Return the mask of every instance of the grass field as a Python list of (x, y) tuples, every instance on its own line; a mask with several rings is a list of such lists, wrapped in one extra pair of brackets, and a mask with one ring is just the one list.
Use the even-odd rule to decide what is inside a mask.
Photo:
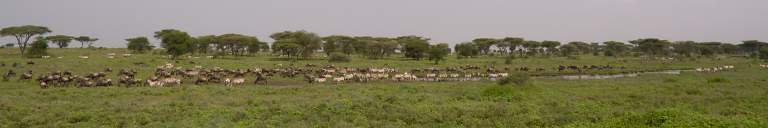
[[(685, 72), (679, 75), (643, 75), (639, 77), (593, 80), (534, 79), (527, 85), (498, 86), (493, 81), (465, 82), (406, 82), (400, 83), (388, 81), (360, 83), (310, 85), (292, 80), (284, 80), (268, 86), (251, 86), (233, 88), (215, 85), (189, 86), (175, 88), (125, 87), (91, 88), (58, 88), (40, 89), (34, 82), (0, 82), (0, 127), (590, 127), (768, 127), (768, 69), (759, 69), (757, 61), (738, 58), (703, 58), (671, 62), (666, 62), (629, 57), (623, 58), (581, 56), (577, 58), (564, 58), (560, 57), (516, 59), (510, 64), (506, 64), (503, 57), (485, 57), (458, 60), (453, 56), (435, 67), (459, 66), (467, 64), (502, 67), (540, 67), (550, 69), (562, 64), (585, 65), (613, 65), (624, 66), (632, 70), (685, 69), (723, 65), (736, 65), (736, 71), (712, 73)], [(156, 65), (172, 62), (159, 55), (145, 54), (124, 58), (106, 59), (105, 53), (126, 53), (123, 49), (92, 50), (88, 49), (51, 49), (52, 59), (31, 59), (38, 64), (31, 66), (25, 65), (16, 71), (31, 70), (37, 73), (59, 70), (70, 70), (79, 74), (100, 71), (107, 67), (138, 69), (140, 78), (145, 78)], [(210, 67), (217, 66), (225, 68), (273, 67), (277, 64), (289, 65), (328, 64), (326, 60), (281, 61), (270, 56), (260, 55), (251, 57), (231, 57), (223, 59), (182, 59), (179, 64), (185, 67), (196, 65)], [(402, 69), (433, 67), (429, 61), (410, 61), (400, 58), (393, 57), (381, 60), (368, 60), (354, 57), (351, 63), (332, 63), (340, 66), (363, 67), (372, 66), (379, 67), (385, 65)], [(27, 61), (17, 56), (17, 49), (0, 49), (0, 62), (9, 63)], [(88, 55), (91, 59), (76, 59), (81, 55)], [(134, 65), (135, 62), (146, 62), (146, 66)], [(3, 73), (11, 68), (7, 66), (0, 68)], [(64, 59), (54, 59), (63, 55)], [(188, 64), (193, 60), (198, 64)]]

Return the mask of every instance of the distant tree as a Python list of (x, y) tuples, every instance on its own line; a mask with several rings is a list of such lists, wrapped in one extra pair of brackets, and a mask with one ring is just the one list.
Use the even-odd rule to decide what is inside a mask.
[[(204, 36), (200, 36), (196, 38), (195, 37), (195, 42), (193, 46), (194, 49), (196, 49), (195, 51), (199, 53), (205, 54), (209, 53), (212, 48), (212, 44), (213, 45), (219, 44), (218, 43), (215, 35), (208, 35)], [(220, 49), (215, 49), (218, 50)]]
[(50, 41), (52, 43), (56, 44), (59, 48), (63, 48), (68, 46), (71, 41), (72, 41), (74, 37), (65, 35), (57, 35), (53, 36), (50, 36), (46, 37), (46, 40)]
[(134, 53), (143, 53), (152, 49), (153, 48), (146, 37), (138, 37), (134, 38), (130, 38), (125, 40), (128, 41), (127, 48)]
[(539, 49), (541, 45), (541, 43), (537, 41), (527, 40), (529, 41), (525, 41), (520, 45), (526, 50), (526, 54), (529, 56), (533, 56), (536, 55), (539, 51)]
[(466, 42), (464, 43), (456, 44), (454, 47), (456, 53), (458, 58), (473, 57), (479, 55), (480, 51), (478, 46), (475, 43), (471, 42)]
[(724, 52), (721, 46), (722, 46), (722, 43), (718, 42), (701, 42), (703, 43), (699, 43), (695, 44), (696, 49), (698, 54), (703, 55), (701, 56), (706, 56), (710, 57), (715, 55), (716, 54), (721, 54)]
[(516, 51), (518, 51), (522, 57), (523, 53), (522, 50), (518, 50), (518, 46), (519, 48), (523, 43), (525, 40), (523, 38), (513, 37), (508, 37), (501, 39), (501, 42), (508, 44), (508, 48), (511, 55), (512, 54)]
[(8, 43), (4, 45), (4, 47), (9, 48), (11, 48), (15, 46), (16, 45), (12, 43)]
[(279, 52), (290, 57), (295, 57), (308, 58), (319, 49), (322, 47), (322, 40), (317, 34), (301, 30), (302, 31), (286, 31), (272, 34), (270, 37), (274, 39), (275, 41), (273, 48), (273, 52)]
[(600, 54), (604, 49), (604, 47), (598, 43), (597, 43), (594, 42), (589, 44), (589, 50), (592, 54), (594, 56), (599, 56)]
[(368, 50), (367, 57), (373, 59), (381, 59), (389, 55), (394, 53), (398, 46), (397, 42), (393, 40), (367, 40)]
[[(491, 47), (493, 46), (499, 42), (497, 39), (489, 38), (477, 38), (471, 41), (476, 44), (480, 50), (481, 53), (483, 54), (487, 54), (491, 51)], [(508, 44), (507, 46), (509, 46)]]
[(167, 54), (171, 55), (171, 59), (175, 59), (179, 56), (189, 52), (190, 46), (194, 40), (188, 33), (179, 30), (171, 29), (166, 29), (159, 31), (155, 32), (155, 33), (154, 37), (161, 40), (161, 47), (165, 48)]
[(81, 47), (79, 48), (83, 48), (85, 43), (88, 43), (88, 46), (91, 47), (92, 47), (93, 42), (97, 41), (98, 39), (99, 38), (94, 38), (87, 36), (78, 36), (80, 37), (75, 37), (74, 40), (79, 42), (81, 43)]
[(604, 55), (608, 56), (612, 56), (616, 57), (617, 56), (621, 56), (626, 55), (626, 53), (630, 51), (631, 47), (631, 46), (621, 42), (613, 41), (608, 41), (603, 43), (605, 46)]
[(428, 44), (429, 39), (427, 38), (420, 37), (416, 36), (402, 36), (404, 37), (399, 37), (397, 38), (397, 42), (401, 44), (403, 46), (403, 50), (405, 54), (405, 57), (414, 59), (419, 60), (422, 58), (424, 58), (428, 51), (430, 47), (429, 42)]
[(666, 40), (662, 40), (654, 38), (646, 38), (644, 39), (639, 39), (631, 41), (629, 42), (632, 44), (636, 45), (636, 49), (640, 52), (652, 57), (654, 57), (662, 55), (666, 55), (670, 52), (671, 48), (671, 44), (670, 42)]
[(48, 54), (47, 52), (48, 44), (47, 46), (48, 41), (43, 37), (42, 36), (38, 36), (38, 38), (37, 36), (31, 45), (30, 43), (30, 48), (28, 49), (28, 53), (26, 56), (30, 58), (38, 58), (40, 57)]
[(553, 54), (557, 52), (557, 47), (561, 45), (562, 44), (558, 41), (542, 41), (541, 44), (542, 47), (545, 48), (544, 54), (549, 55)]
[(578, 52), (579, 51), (577, 46), (575, 45), (577, 44), (570, 43), (568, 44), (567, 44), (560, 46), (559, 51), (561, 56), (571, 56), (577, 54)]
[(257, 53), (264, 49), (269, 49), (267, 48), (263, 48), (266, 46), (268, 47), (268, 44), (266, 42), (262, 42), (260, 41), (255, 37), (250, 37), (251, 42), (248, 43), (247, 50), (248, 54), (250, 54), (252, 55)]
[(762, 47), (758, 50), (759, 58), (764, 60), (768, 60), (768, 46), (764, 46)]
[(428, 53), (428, 55), (429, 60), (435, 61), (434, 62), (435, 65), (439, 64), (439, 61), (441, 61), (445, 60), (445, 56), (447, 56), (451, 51), (448, 44), (443, 43), (430, 46)]
[(224, 50), (226, 49), (229, 54), (238, 56), (239, 55), (243, 55), (247, 52), (252, 52), (248, 54), (252, 54), (258, 52), (261, 48), (263, 42), (259, 41), (256, 37), (249, 36), (238, 34), (225, 34), (216, 37), (216, 42), (217, 42), (220, 49), (220, 50)]
[(763, 42), (755, 40), (746, 40), (748, 41), (743, 41), (742, 44), (739, 44), (739, 48), (740, 46), (742, 52), (751, 56), (757, 56), (759, 50), (764, 46), (768, 46), (767, 42)]
[(568, 43), (568, 45), (574, 46), (576, 48), (575, 50), (575, 54), (586, 54), (591, 52), (592, 48), (591, 49), (590, 44), (584, 42), (578, 41), (573, 41)]
[(15, 37), (17, 41), (17, 45), (20, 50), (21, 55), (23, 56), (26, 49), (27, 48), (29, 39), (34, 36), (38, 35), (42, 35), (51, 32), (51, 30), (46, 27), (40, 26), (27, 25), (23, 26), (15, 26), (3, 28), (0, 32), (0, 37), (11, 36)]
[(687, 57), (691, 57), (692, 55), (697, 53), (698, 49), (697, 50), (696, 42), (692, 41), (679, 41), (672, 43), (672, 45), (673, 48), (672, 51), (677, 54), (683, 56)]
[(341, 52), (348, 55), (354, 53), (356, 53), (354, 47), (353, 43), (355, 43), (355, 39), (351, 37), (342, 35), (334, 35), (330, 36), (324, 37), (322, 39), (324, 42), (323, 47), (323, 51), (328, 55), (335, 52)]
[(739, 52), (739, 47), (736, 45), (728, 43), (723, 43), (721, 46), (722, 50), (724, 54), (735, 54)]
[(329, 58), (328, 61), (331, 62), (347, 62), (351, 61), (351, 57), (348, 55), (342, 53), (336, 52), (331, 54), (330, 54), (328, 58)]

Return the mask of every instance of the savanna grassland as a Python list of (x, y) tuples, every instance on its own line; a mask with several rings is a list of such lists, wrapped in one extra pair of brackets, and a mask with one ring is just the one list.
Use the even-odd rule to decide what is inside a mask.
[[(222, 59), (190, 58), (182, 57), (176, 65), (186, 67), (198, 66), (211, 67), (216, 66), (229, 69), (313, 64), (322, 65), (330, 64), (353, 67), (392, 67), (404, 70), (415, 68), (446, 67), (466, 65), (544, 68), (548, 71), (531, 74), (538, 75), (554, 74), (553, 68), (559, 65), (604, 65), (625, 66), (628, 71), (637, 71), (671, 69), (687, 69), (725, 65), (734, 65), (736, 70), (712, 73), (683, 72), (679, 75), (651, 74), (625, 78), (590, 80), (570, 80), (551, 78), (533, 78), (527, 84), (499, 86), (493, 81), (457, 82), (406, 82), (378, 81), (367, 83), (321, 84), (308, 84), (297, 79), (275, 79), (268, 85), (248, 85), (244, 87), (227, 87), (215, 84), (160, 88), (144, 87), (58, 88), (41, 89), (35, 82), (17, 81), (0, 82), (0, 127), (768, 127), (768, 69), (760, 69), (761, 61), (725, 56), (667, 61), (629, 57), (605, 57), (589, 56), (567, 57), (517, 58), (508, 63), (503, 57), (490, 56), (466, 59), (457, 59), (452, 55), (439, 65), (434, 65), (428, 61), (416, 61), (395, 57), (377, 60), (371, 60), (355, 57), (348, 63), (331, 63), (323, 59), (289, 61), (265, 55), (239, 57), (226, 57)], [(147, 78), (155, 67), (167, 63), (177, 63), (160, 55), (145, 54), (107, 59), (105, 53), (127, 53), (126, 49), (52, 49), (48, 51), (52, 58), (46, 59), (31, 59), (36, 65), (24, 65), (27, 59), (19, 57), (16, 49), (0, 49), (0, 61), (8, 65), (0, 68), (3, 73), (9, 70), (23, 71), (31, 70), (37, 74), (60, 70), (68, 70), (81, 74), (101, 71), (108, 67), (116, 69), (137, 69), (139, 78)], [(22, 67), (14, 68), (8, 66), (14, 62), (22, 63)], [(76, 56), (90, 56), (90, 59), (80, 59)], [(141, 61), (145, 65), (135, 65)]]

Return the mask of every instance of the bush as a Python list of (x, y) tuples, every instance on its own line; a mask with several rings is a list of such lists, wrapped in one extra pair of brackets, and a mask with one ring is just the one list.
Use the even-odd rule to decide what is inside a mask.
[(665, 83), (672, 83), (677, 82), (677, 79), (669, 78), (665, 79), (662, 81)]
[(47, 46), (48, 41), (41, 37), (38, 37), (31, 45), (30, 43), (30, 48), (27, 49), (27, 53), (26, 56), (30, 58), (39, 58), (48, 54), (47, 52), (48, 44)]
[(513, 94), (513, 88), (510, 86), (492, 86), (483, 90), (483, 96), (490, 97), (505, 97), (512, 96)]
[(729, 81), (727, 79), (719, 77), (715, 78), (711, 78), (707, 79), (707, 82), (710, 83), (728, 83)]
[(347, 62), (351, 61), (350, 57), (344, 54), (340, 53), (332, 53), (329, 57), (329, 62)]
[(523, 85), (527, 84), (530, 79), (530, 77), (528, 74), (524, 73), (510, 73), (509, 76), (502, 79), (498, 81), (498, 84), (501, 85), (507, 85), (511, 83), (513, 83), (516, 85)]

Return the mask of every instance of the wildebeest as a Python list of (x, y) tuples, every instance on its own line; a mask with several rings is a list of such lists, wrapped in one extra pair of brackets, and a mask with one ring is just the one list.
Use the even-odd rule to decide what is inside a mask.
[(28, 80), (32, 78), (32, 74), (33, 75), (31, 70), (28, 70), (28, 71), (22, 74), (19, 79), (20, 81), (23, 80)]
[(15, 75), (17, 74), (12, 70), (8, 70), (2, 77), (3, 77), (3, 81), (6, 81), (11, 80), (9, 79)]

